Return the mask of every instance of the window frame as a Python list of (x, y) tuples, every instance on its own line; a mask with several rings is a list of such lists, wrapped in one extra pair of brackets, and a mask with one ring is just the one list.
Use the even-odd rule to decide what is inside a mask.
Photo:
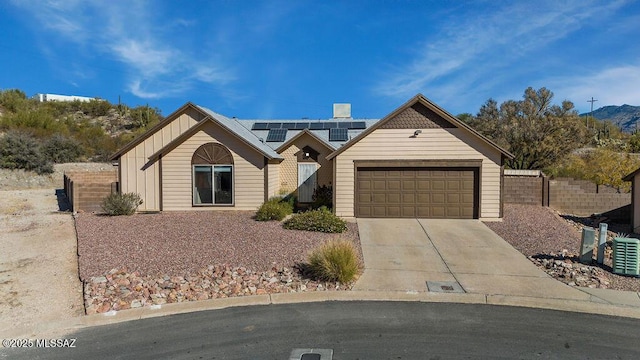
[[(192, 164), (192, 207), (231, 207), (235, 206), (235, 170), (233, 164)], [(231, 179), (231, 203), (216, 203), (215, 190), (216, 186), (215, 177), (215, 167), (230, 167)], [(211, 170), (211, 193), (212, 203), (196, 203), (196, 186), (195, 181), (196, 167), (209, 167)]]

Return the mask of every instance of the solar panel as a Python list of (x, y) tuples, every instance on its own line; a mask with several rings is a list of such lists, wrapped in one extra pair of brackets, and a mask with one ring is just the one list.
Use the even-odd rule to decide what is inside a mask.
[(330, 129), (329, 130), (329, 141), (344, 141), (348, 140), (348, 129), (332, 128)]
[(281, 127), (281, 123), (279, 122), (274, 122), (272, 123), (268, 123), (268, 129), (280, 129)]
[(335, 122), (327, 122), (323, 123), (324, 127), (322, 128), (327, 129), (337, 128), (337, 123)]
[(351, 129), (366, 129), (366, 123), (363, 121), (359, 121), (361, 122), (351, 122)]
[(339, 122), (338, 124), (338, 128), (344, 128), (346, 129), (351, 128), (351, 124), (353, 123), (350, 122)]
[(266, 141), (269, 142), (282, 142), (286, 139), (287, 129), (271, 129), (268, 134), (267, 137)]
[(291, 129), (296, 129), (296, 123), (292, 122), (283, 122), (281, 128), (284, 129), (288, 129), (293, 130)]
[(269, 124), (265, 123), (257, 122), (259, 123), (254, 123), (252, 127), (252, 130), (264, 130), (268, 129), (267, 126)]
[(307, 122), (299, 122), (295, 124), (295, 129), (297, 130), (301, 130), (309, 128), (309, 123)]
[(323, 123), (319, 122), (312, 122), (314, 123), (310, 123), (310, 129), (313, 130), (322, 130), (324, 127)]

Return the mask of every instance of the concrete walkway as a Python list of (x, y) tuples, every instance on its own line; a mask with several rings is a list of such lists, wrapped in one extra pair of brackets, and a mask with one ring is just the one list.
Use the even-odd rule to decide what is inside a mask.
[(412, 293), (431, 292), (460, 293), (519, 298), (572, 301), (594, 301), (600, 303), (614, 303), (627, 306), (640, 306), (640, 298), (637, 293), (588, 291), (566, 285), (554, 279), (538, 268), (523, 255), (478, 220), (400, 219), (358, 219), (362, 248), (365, 261), (365, 271), (356, 284), (354, 290), (365, 291), (391, 291)]

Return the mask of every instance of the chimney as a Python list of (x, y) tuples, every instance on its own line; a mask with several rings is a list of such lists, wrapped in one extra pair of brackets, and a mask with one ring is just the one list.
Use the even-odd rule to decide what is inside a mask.
[(333, 117), (334, 119), (339, 118), (351, 118), (351, 104), (349, 103), (334, 103), (333, 106)]

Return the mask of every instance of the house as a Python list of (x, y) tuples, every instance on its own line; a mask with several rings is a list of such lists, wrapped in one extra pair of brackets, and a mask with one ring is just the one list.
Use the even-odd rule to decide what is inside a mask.
[(423, 96), (419, 94), (380, 120), (354, 120), (342, 105), (333, 109), (337, 116), (329, 120), (240, 120), (227, 117), (195, 104), (187, 103), (151, 129), (125, 146), (112, 156), (112, 161), (117, 162), (120, 192), (138, 192), (144, 201), (139, 210), (146, 211), (196, 210), (255, 210), (271, 196), (295, 193), (299, 202), (310, 202), (315, 187), (328, 184), (333, 187), (334, 212), (340, 217), (400, 217), (497, 219), (502, 217), (502, 177), (504, 160), (513, 156)]
[(629, 174), (622, 179), (625, 181), (629, 181), (632, 183), (631, 194), (631, 233), (640, 233), (640, 180), (640, 167), (633, 172)]
[(68, 102), (75, 101), (88, 102), (94, 100), (98, 101), (102, 101), (102, 99), (89, 97), (70, 95), (46, 94), (39, 93), (32, 97), (36, 99), (40, 102), (55, 101)]

